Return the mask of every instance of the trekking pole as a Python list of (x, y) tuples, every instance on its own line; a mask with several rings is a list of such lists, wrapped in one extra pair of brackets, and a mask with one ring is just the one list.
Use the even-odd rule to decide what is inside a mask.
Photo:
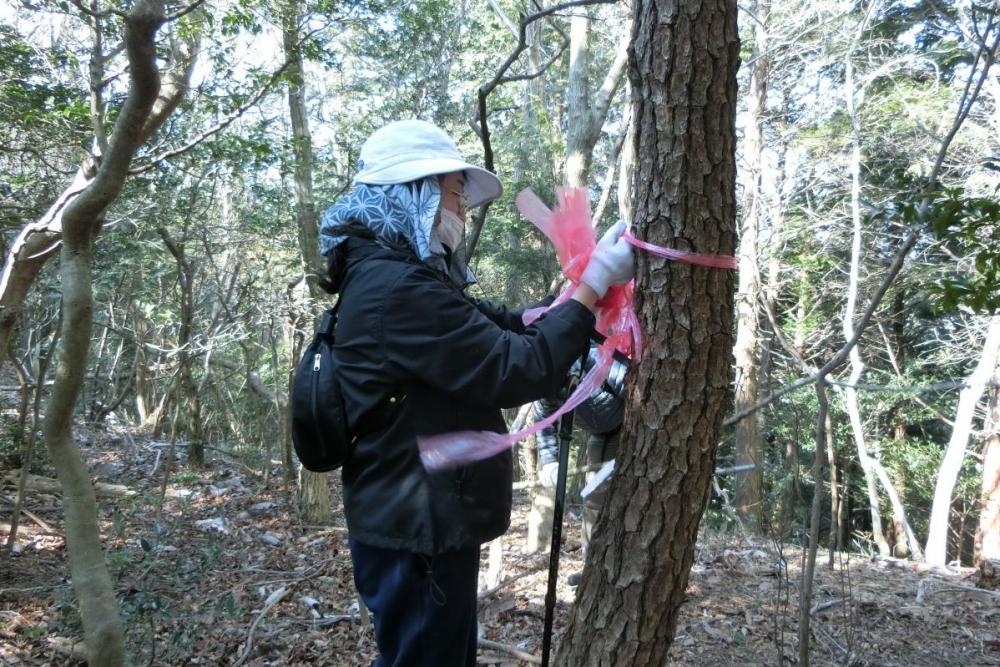
[(547, 590), (545, 598), (545, 613), (542, 652), (542, 667), (548, 667), (550, 658), (552, 629), (553, 625), (562, 529), (563, 512), (567, 480), (569, 447), (572, 439), (573, 421), (574, 411), (569, 411), (562, 416), (559, 423), (559, 449), (558, 470), (554, 504)]

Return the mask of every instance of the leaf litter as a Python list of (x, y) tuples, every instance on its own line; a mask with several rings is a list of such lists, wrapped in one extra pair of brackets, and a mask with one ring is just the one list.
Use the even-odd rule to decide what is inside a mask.
[[(323, 527), (303, 526), (298, 520), (291, 492), (276, 468), (267, 482), (221, 458), (196, 473), (178, 464), (166, 491), (159, 522), (156, 510), (164, 466), (149, 474), (166, 454), (139, 436), (125, 449), (120, 438), (88, 433), (82, 448), (87, 461), (116, 495), (100, 499), (102, 536), (126, 626), (128, 652), (138, 665), (371, 665), (377, 654), (371, 626), (363, 622), (352, 580), (347, 535), (340, 508), (339, 475), (332, 475), (333, 525)], [(978, 587), (972, 570), (934, 571), (906, 561), (839, 554), (832, 570), (822, 550), (816, 570), (811, 658), (814, 665), (887, 666), (1000, 665), (1000, 594)], [(745, 536), (709, 534), (702, 531), (667, 665), (798, 665), (796, 640), (801, 550), (794, 545)], [(0, 664), (18, 667), (83, 664), (82, 632), (71, 588), (58, 492), (43, 482), (28, 491), (25, 508), (44, 519), (51, 532), (23, 518), (14, 555), (0, 567)], [(530, 502), (525, 492), (517, 492), (511, 530), (502, 539), (504, 558), (498, 586), (495, 572), (488, 585), (489, 545), (482, 547), (479, 664), (522, 665), (515, 653), (541, 655), (548, 554), (522, 554)], [(578, 518), (570, 504), (558, 580), (554, 647), (567, 626), (575, 593), (566, 576), (583, 570)], [(13, 498), (16, 471), (0, 470), (2, 495)], [(5, 505), (0, 537), (5, 542), (9, 526), (9, 505)]]

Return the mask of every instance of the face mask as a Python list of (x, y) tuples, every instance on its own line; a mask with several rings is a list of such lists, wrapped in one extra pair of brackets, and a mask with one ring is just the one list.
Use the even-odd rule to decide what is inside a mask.
[(436, 228), (439, 240), (453, 252), (459, 249), (464, 241), (465, 227), (465, 222), (455, 213), (447, 209), (442, 208), (440, 211), (440, 221)]

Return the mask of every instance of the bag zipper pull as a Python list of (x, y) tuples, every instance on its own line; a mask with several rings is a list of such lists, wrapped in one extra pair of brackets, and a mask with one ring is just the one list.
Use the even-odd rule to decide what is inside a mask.
[(319, 371), (321, 366), (321, 354), (317, 352), (314, 356), (313, 372)]

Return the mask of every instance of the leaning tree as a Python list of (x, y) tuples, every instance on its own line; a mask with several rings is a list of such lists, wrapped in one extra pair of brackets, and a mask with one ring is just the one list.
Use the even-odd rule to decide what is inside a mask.
[[(628, 413), (610, 491), (590, 547), (573, 617), (556, 661), (564, 665), (664, 665), (694, 557), (695, 539), (711, 479), (727, 401), (733, 343), (734, 276), (729, 272), (638, 256), (636, 309), (646, 337), (646, 348), (629, 391)], [(728, 0), (682, 3), (670, 0), (635, 0), (629, 64), (635, 133), (634, 234), (653, 243), (692, 252), (733, 255), (736, 241), (735, 144), (736, 73), (739, 62), (736, 1)]]

